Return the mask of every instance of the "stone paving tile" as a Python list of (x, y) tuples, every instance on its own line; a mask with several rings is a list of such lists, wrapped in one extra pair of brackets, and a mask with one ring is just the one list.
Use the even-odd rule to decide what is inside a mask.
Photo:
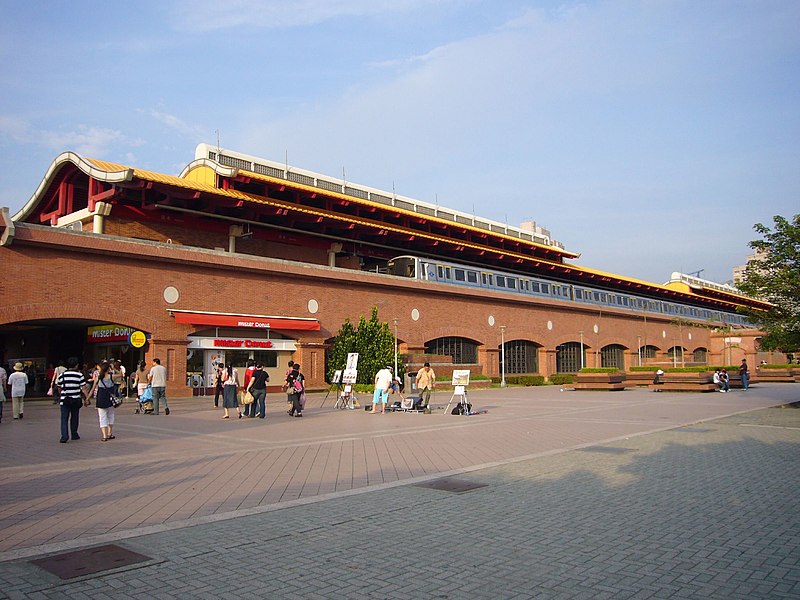
[[(444, 424), (418, 421), (427, 431), (403, 427), (401, 414), (358, 418), (386, 419), (365, 433), (335, 413), (331, 419), (344, 430), (340, 440), (328, 430), (306, 431), (308, 444), (285, 438), (265, 454), (227, 450), (202, 455), (210, 467), (182, 447), (138, 462), (129, 459), (114, 477), (125, 487), (125, 468), (137, 474), (132, 488), (138, 502), (161, 490), (177, 499), (192, 487), (169, 477), (205, 470), (201, 480), (218, 483), (208, 502), (242, 506), (264, 477), (258, 460), (277, 451), (285, 460), (276, 472), (293, 498), (321, 487), (332, 455), (339, 454), (367, 481), (392, 482), (415, 471), (401, 468), (420, 439), (446, 438), (448, 448), (419, 456), (426, 474), (490, 465), (458, 476), (489, 485), (460, 495), (410, 486), (389, 487), (248, 515), (145, 535), (133, 535), (118, 543), (163, 562), (149, 566), (106, 573), (81, 581), (57, 582), (23, 559), (0, 562), (0, 590), (12, 597), (214, 597), (493, 598), (670, 598), (786, 598), (800, 595), (798, 559), (798, 468), (794, 459), (800, 442), (800, 409), (767, 409), (704, 423), (705, 433), (657, 430), (695, 422), (701, 408), (684, 400), (651, 402), (646, 416), (640, 403), (653, 397), (640, 395), (627, 402), (580, 401), (582, 412), (546, 396), (529, 417), (521, 404), (508, 404), (509, 413), (474, 427), (472, 420), (442, 417)], [(102, 485), (64, 466), (35, 456), (31, 460), (43, 467), (29, 498), (40, 498), (51, 474), (80, 495), (83, 485)], [(554, 421), (564, 425), (571, 447), (613, 439), (632, 422), (631, 438), (614, 439), (612, 446), (633, 450), (625, 455), (559, 450), (561, 437), (547, 435)], [(0, 477), (25, 490), (24, 468), (0, 469)], [(741, 397), (715, 410), (730, 414), (758, 407)], [(362, 458), (358, 467), (355, 448), (389, 454)], [(113, 530), (115, 525), (99, 523), (86, 531)], [(93, 470), (104, 465), (103, 457), (89, 458)], [(157, 509), (154, 522), (168, 522), (169, 516)], [(518, 452), (509, 454), (497, 440), (503, 440)], [(107, 501), (119, 501), (125, 495), (110, 493)]]

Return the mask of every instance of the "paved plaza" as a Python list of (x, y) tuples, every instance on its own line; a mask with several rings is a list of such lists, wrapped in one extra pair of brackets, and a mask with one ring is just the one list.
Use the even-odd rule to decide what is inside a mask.
[[(59, 445), (58, 408), (45, 401), (26, 403), (24, 420), (12, 422), (8, 403), (0, 431), (0, 598), (45, 598), (789, 598), (800, 598), (800, 411), (790, 404), (800, 399), (800, 384), (761, 384), (746, 392), (717, 393), (589, 392), (559, 391), (558, 387), (496, 389), (470, 392), (474, 407), (488, 413), (470, 416), (371, 413), (333, 409), (333, 398), (312, 395), (303, 419), (290, 418), (280, 395), (269, 398), (268, 419), (224, 419), (210, 398), (173, 399), (169, 416), (136, 415), (128, 404), (118, 410), (115, 440), (100, 443), (96, 411), (82, 409), (81, 440)], [(139, 562), (107, 564), (90, 549), (105, 545), (136, 553)], [(59, 576), (42, 561), (72, 551), (83, 570)], [(451, 396), (439, 391), (434, 403), (443, 408)]]

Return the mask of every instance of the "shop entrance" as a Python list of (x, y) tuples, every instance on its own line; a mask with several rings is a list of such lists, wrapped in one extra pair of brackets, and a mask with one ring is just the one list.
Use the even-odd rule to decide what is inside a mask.
[(101, 321), (92, 321), (81, 319), (41, 319), (0, 325), (0, 362), (9, 374), (17, 361), (22, 363), (30, 381), (25, 397), (45, 397), (50, 385), (49, 374), (52, 378), (52, 369), (72, 356), (77, 357), (81, 365), (86, 365), (86, 369), (92, 368), (97, 361), (108, 359), (120, 359), (128, 374), (135, 372), (137, 362), (143, 359), (146, 347), (135, 348), (130, 345), (125, 330), (132, 331), (136, 329)]

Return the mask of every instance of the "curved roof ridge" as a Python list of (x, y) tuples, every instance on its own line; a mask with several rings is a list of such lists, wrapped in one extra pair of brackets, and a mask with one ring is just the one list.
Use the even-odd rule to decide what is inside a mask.
[[(58, 155), (52, 162), (39, 185), (28, 201), (13, 217), (13, 221), (19, 221), (24, 219), (31, 213), (38, 203), (43, 193), (50, 185), (60, 170), (67, 164), (71, 164), (87, 175), (101, 181), (112, 183), (132, 180), (134, 173), (134, 168), (114, 164), (115, 170), (108, 170), (101, 167), (102, 161), (95, 161), (91, 159), (87, 159), (72, 151), (67, 151)], [(113, 163), (105, 163), (110, 167)]]

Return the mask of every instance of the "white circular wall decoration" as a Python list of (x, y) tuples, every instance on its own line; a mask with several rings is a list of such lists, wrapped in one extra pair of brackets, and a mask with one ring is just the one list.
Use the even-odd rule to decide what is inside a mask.
[(547, 325), (547, 329), (552, 331), (553, 327), (553, 322), (548, 320)]
[(411, 313), (411, 317), (413, 321), (418, 321), (420, 317), (420, 313), (418, 309), (414, 308), (416, 309), (412, 309)]
[(688, 339), (691, 340), (692, 340), (692, 334), (690, 333), (688, 333)]
[(170, 304), (176, 303), (180, 299), (180, 294), (178, 290), (173, 286), (169, 286), (164, 289), (163, 294), (164, 301)]
[(599, 331), (599, 327), (596, 323), (593, 327), (593, 330), (596, 335)]
[(495, 317), (492, 315), (491, 314), (488, 318), (488, 323), (490, 326), (494, 326), (495, 324)]
[(308, 302), (308, 312), (312, 314), (316, 314), (318, 312), (319, 308), (319, 302), (314, 299), (310, 299)]
[(662, 330), (662, 338), (666, 338), (666, 334), (667, 335), (665, 330)]

